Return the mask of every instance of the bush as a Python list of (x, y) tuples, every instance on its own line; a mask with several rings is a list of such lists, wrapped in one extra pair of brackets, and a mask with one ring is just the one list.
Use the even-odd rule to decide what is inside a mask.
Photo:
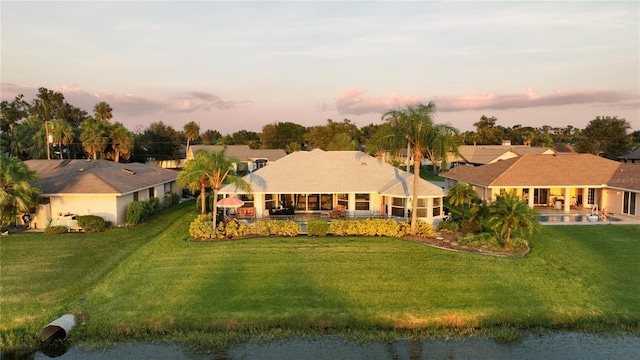
[(165, 194), (165, 195), (163, 203), (165, 208), (168, 208), (179, 203), (180, 199), (180, 197), (177, 193), (170, 191)]
[(390, 219), (362, 219), (360, 220), (334, 220), (330, 222), (328, 233), (337, 236), (403, 236), (409, 233), (410, 227), (405, 223), (399, 223)]
[(422, 237), (435, 237), (436, 233), (434, 229), (433, 228), (432, 224), (422, 221), (418, 221), (417, 224), (417, 235), (421, 236)]
[(128, 223), (133, 224), (138, 224), (144, 222), (150, 215), (149, 203), (144, 201), (134, 201), (128, 205), (126, 215), (126, 219)]
[(327, 221), (323, 220), (309, 220), (307, 224), (307, 235), (310, 236), (326, 236), (329, 228), (329, 225)]
[(44, 234), (49, 235), (56, 235), (66, 233), (68, 232), (68, 228), (65, 226), (60, 225), (58, 226), (50, 226), (44, 229)]
[(148, 200), (149, 208), (149, 215), (153, 214), (159, 211), (160, 209), (160, 201), (158, 198), (154, 197), (153, 197)]
[(289, 220), (263, 220), (261, 221), (257, 221), (253, 227), (253, 234), (264, 236), (296, 236), (300, 233), (300, 228), (299, 224), (293, 221)]
[(107, 229), (108, 223), (101, 217), (93, 215), (86, 215), (82, 216), (76, 216), (77, 221), (79, 226), (86, 232), (101, 232)]
[(459, 231), (460, 227), (458, 223), (454, 221), (443, 221), (438, 224), (438, 229), (439, 231), (451, 233)]
[[(214, 226), (212, 220), (212, 214), (210, 213), (208, 214), (202, 214), (192, 221), (189, 227), (189, 233), (192, 238), (196, 240), (202, 241), (211, 240), (219, 238), (222, 238), (222, 236), (218, 237), (214, 230)], [(219, 225), (224, 226), (224, 224), (222, 223)]]

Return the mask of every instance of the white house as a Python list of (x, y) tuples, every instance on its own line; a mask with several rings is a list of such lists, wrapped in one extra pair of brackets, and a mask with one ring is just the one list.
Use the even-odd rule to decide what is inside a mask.
[(52, 220), (69, 220), (75, 215), (97, 215), (117, 225), (125, 224), (127, 206), (134, 200), (147, 200), (154, 196), (162, 200), (168, 191), (179, 192), (176, 183), (178, 171), (159, 168), (139, 163), (117, 163), (105, 160), (29, 160), (24, 163), (40, 176), (36, 184), (42, 189), (42, 203), (37, 207), (31, 224), (32, 228), (44, 229)]
[[(269, 209), (287, 209), (296, 214), (319, 213), (327, 212), (337, 209), (344, 209), (349, 216), (390, 216), (405, 217), (409, 214), (413, 192), (413, 174), (406, 172), (359, 151), (325, 151), (317, 149), (309, 152), (303, 151), (293, 153), (242, 178), (251, 186), (252, 194), (248, 196), (234, 186), (229, 185), (220, 190), (220, 194), (231, 196), (239, 196), (245, 200), (245, 206), (255, 208), (256, 217), (269, 216)], [(417, 212), (419, 218), (429, 222), (433, 222), (443, 218), (443, 198), (445, 194), (441, 188), (423, 179), (419, 179), (418, 207)]]

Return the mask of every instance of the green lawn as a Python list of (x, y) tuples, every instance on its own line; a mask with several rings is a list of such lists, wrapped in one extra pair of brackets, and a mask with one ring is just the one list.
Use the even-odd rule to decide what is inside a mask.
[(341, 332), (406, 330), (420, 334), (467, 333), (484, 330), (545, 328), (640, 331), (640, 235), (635, 226), (547, 226), (532, 240), (532, 252), (524, 258), (516, 259), (450, 252), (399, 238), (267, 238), (209, 243), (186, 242), (188, 224), (196, 215), (192, 202), (160, 215), (143, 226), (119, 229), (100, 234), (74, 234), (50, 237), (40, 234), (13, 235), (0, 240), (2, 274), (0, 332), (2, 349), (33, 344), (40, 328), (59, 315), (68, 312), (76, 314), (82, 323), (74, 329), (73, 338), (80, 340), (107, 338), (118, 341), (136, 338), (164, 338), (201, 344), (211, 344), (219, 333), (267, 334), (271, 333), (333, 331)]

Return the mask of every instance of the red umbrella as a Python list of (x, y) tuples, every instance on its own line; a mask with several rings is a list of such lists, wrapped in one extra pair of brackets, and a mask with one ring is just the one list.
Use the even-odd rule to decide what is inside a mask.
[(217, 201), (217, 206), (224, 208), (236, 208), (241, 207), (244, 203), (245, 202), (235, 197), (227, 197)]

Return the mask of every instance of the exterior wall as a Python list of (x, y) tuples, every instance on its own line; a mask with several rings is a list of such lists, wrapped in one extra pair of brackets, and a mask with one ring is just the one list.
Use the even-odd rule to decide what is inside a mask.
[(50, 219), (70, 219), (64, 214), (85, 215), (94, 215), (99, 216), (108, 221), (112, 221), (115, 225), (117, 222), (116, 213), (117, 203), (116, 196), (112, 195), (108, 196), (91, 195), (71, 196), (56, 196), (50, 197), (50, 204), (39, 206), (35, 221), (37, 229), (44, 229)]
[(511, 152), (505, 152), (505, 153), (497, 157), (489, 162), (488, 164), (494, 163), (503, 160), (505, 160), (519, 156)]
[(126, 223), (126, 213), (128, 205), (133, 201), (133, 193), (118, 197), (116, 201), (116, 221), (113, 223), (116, 225), (122, 225)]

